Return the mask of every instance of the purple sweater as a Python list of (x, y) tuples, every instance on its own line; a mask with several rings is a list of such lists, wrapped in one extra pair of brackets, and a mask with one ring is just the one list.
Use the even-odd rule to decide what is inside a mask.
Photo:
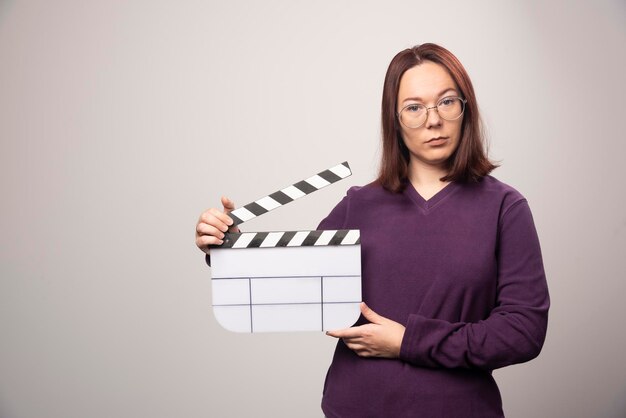
[[(351, 188), (345, 197), (321, 223), (317, 229), (361, 229), (363, 299), (375, 312), (406, 326), (399, 359), (361, 358), (339, 341), (325, 382), (322, 409), (328, 418), (374, 417), (475, 418), (503, 417), (500, 393), (491, 373), (493, 369), (527, 361), (537, 356), (542, 348), (547, 328), (549, 298), (538, 238), (527, 201), (517, 191), (489, 175), (477, 184), (451, 183), (426, 202), (409, 183), (403, 193), (393, 194), (374, 184)], [(365, 323), (362, 316), (356, 324)]]

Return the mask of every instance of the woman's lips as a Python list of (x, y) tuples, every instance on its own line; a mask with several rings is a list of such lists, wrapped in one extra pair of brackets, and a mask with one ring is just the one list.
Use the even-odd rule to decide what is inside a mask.
[(444, 144), (447, 140), (449, 138), (445, 137), (435, 137), (437, 138), (432, 138), (426, 142), (427, 144), (435, 146)]

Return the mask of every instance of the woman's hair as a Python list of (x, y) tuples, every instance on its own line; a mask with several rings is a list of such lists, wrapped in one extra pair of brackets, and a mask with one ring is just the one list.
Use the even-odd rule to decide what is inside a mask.
[(447, 161), (448, 174), (440, 180), (444, 181), (477, 182), (498, 166), (488, 160), (485, 150), (484, 139), (475, 93), (470, 78), (461, 63), (451, 52), (440, 46), (430, 43), (425, 43), (399, 52), (390, 63), (385, 77), (382, 101), (382, 159), (377, 182), (390, 191), (399, 192), (405, 187), (408, 172), (409, 152), (402, 138), (396, 110), (400, 80), (403, 74), (409, 69), (428, 61), (442, 65), (449, 73), (460, 91), (461, 96), (467, 100), (463, 117), (460, 141), (456, 150)]

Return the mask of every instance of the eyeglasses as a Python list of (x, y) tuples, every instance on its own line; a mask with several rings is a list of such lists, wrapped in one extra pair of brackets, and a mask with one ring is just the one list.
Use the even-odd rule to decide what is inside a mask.
[(423, 125), (427, 120), (429, 110), (436, 109), (440, 117), (449, 121), (458, 119), (464, 112), (465, 105), (468, 100), (451, 96), (442, 98), (437, 104), (436, 106), (428, 107), (422, 104), (416, 103), (409, 104), (403, 108), (397, 115), (401, 123), (408, 128), (417, 128)]

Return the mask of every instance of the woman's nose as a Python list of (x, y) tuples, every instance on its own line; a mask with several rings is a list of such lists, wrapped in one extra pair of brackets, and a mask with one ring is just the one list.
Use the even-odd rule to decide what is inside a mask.
[(436, 106), (435, 107), (427, 108), (427, 117), (426, 124), (425, 124), (427, 128), (441, 125), (441, 118), (438, 112), (438, 110)]

